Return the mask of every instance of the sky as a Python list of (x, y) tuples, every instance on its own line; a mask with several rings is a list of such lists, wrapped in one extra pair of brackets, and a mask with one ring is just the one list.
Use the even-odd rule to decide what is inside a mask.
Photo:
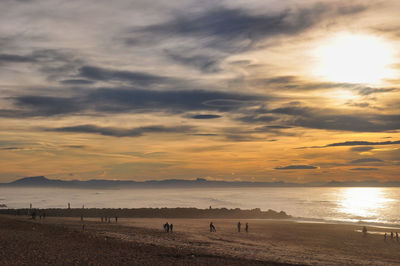
[(0, 182), (8, 182), (22, 177), (44, 175), (49, 178), (86, 180), (93, 179), (146, 180), (205, 178), (211, 180), (290, 182), (365, 180), (399, 181), (400, 155), (400, 91), (400, 2), (396, 0), (374, 1), (255, 0), (221, 1), (193, 1), (69, 0), (2, 0), (0, 6)]

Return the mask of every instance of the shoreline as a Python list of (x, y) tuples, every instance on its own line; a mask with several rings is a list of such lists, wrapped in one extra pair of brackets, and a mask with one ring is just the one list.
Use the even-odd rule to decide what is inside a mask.
[[(79, 217), (81, 216), (94, 218), (104, 216), (109, 216), (113, 217), (117, 216), (121, 218), (168, 218), (201, 219), (199, 218), (210, 219), (216, 218), (221, 219), (238, 219), (243, 218), (255, 220), (272, 220), (293, 221), (299, 223), (326, 224), (338, 224), (375, 227), (400, 230), (400, 224), (386, 222), (375, 222), (359, 220), (358, 221), (348, 220), (331, 220), (319, 218), (296, 217), (288, 214), (284, 211), (269, 210), (265, 211), (258, 208), (252, 209), (241, 209), (237, 208), (233, 209), (224, 208), (204, 209), (184, 207), (176, 207), (172, 208), (168, 207), (140, 208), (73, 208), (69, 209), (60, 207), (61, 208), (14, 208), (0, 209), (0, 214), (11, 215), (18, 213), (17, 216), (25, 216), (30, 212), (35, 211), (45, 213), (49, 216), (56, 217)], [(145, 211), (144, 215), (138, 214), (119, 215), (121, 211), (136, 212), (141, 212)], [(193, 215), (193, 210), (197, 211), (197, 215)]]

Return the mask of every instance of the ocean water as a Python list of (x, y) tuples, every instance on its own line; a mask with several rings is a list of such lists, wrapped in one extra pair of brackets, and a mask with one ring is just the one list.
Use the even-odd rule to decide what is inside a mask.
[(188, 207), (207, 208), (211, 206), (215, 208), (222, 207), (248, 209), (259, 208), (263, 210), (273, 209), (279, 211), (283, 210), (288, 214), (300, 219), (315, 219), (327, 221), (354, 222), (359, 222), (398, 225), (400, 226), (400, 188), (244, 188), (180, 189), (116, 189), (98, 190), (76, 189), (46, 188), (0, 188), (0, 204), (6, 204), (8, 208), (29, 208), (30, 203), (36, 208), (66, 208), (69, 202), (72, 208), (81, 208), (84, 204), (85, 208), (127, 208), (150, 207)]

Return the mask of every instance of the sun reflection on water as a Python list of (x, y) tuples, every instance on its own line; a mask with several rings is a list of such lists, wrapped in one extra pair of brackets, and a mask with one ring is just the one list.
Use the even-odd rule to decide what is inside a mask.
[(352, 217), (364, 218), (376, 220), (379, 220), (379, 214), (382, 210), (386, 208), (387, 204), (393, 200), (388, 198), (383, 188), (346, 188), (340, 191), (339, 211), (343, 213)]

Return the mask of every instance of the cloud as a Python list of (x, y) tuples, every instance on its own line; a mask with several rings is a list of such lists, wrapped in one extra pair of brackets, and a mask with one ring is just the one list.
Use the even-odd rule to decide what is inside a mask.
[(24, 148), (18, 147), (1, 147), (0, 150), (20, 150)]
[(212, 55), (207, 55), (197, 54), (187, 55), (187, 51), (183, 56), (181, 49), (180, 51), (174, 52), (170, 51), (166, 51), (166, 55), (171, 59), (181, 64), (195, 68), (207, 73), (213, 73), (221, 71), (221, 69), (219, 66), (220, 61), (224, 58), (221, 56), (216, 54)]
[(32, 56), (25, 56), (10, 54), (0, 54), (0, 63), (4, 62), (19, 63), (28, 63), (37, 62), (36, 57)]
[(361, 132), (381, 132), (400, 129), (400, 115), (394, 114), (384, 114), (362, 113), (345, 113), (341, 114), (342, 111), (331, 109), (325, 109), (297, 106), (290, 106), (273, 109), (269, 111), (271, 113), (285, 115), (290, 117), (284, 121), (287, 125), (318, 129), (335, 130)]
[(391, 145), (400, 144), (400, 140), (396, 141), (389, 141), (379, 142), (361, 141), (350, 141), (334, 143), (328, 144), (321, 147), (328, 147), (347, 146), (357, 146), (376, 145)]
[(395, 88), (375, 88), (365, 87), (367, 88), (357, 89), (359, 94), (365, 96), (373, 94), (380, 93), (392, 92), (396, 90)]
[(223, 117), (221, 115), (207, 114), (198, 114), (200, 115), (195, 115), (191, 116), (191, 118), (196, 119), (214, 119)]
[(242, 106), (253, 105), (262, 99), (267, 100), (266, 96), (199, 90), (162, 90), (162, 91), (138, 89), (123, 89), (102, 88), (91, 90), (88, 92), (84, 91), (75, 96), (69, 97), (58, 97), (27, 95), (9, 98), (14, 101), (15, 109), (0, 109), (0, 117), (8, 117), (19, 118), (41, 116), (67, 115), (85, 113), (100, 113), (107, 114), (133, 112), (158, 112), (181, 113), (193, 111), (226, 111), (235, 110)]
[(318, 167), (310, 165), (287, 165), (289, 166), (277, 167), (276, 166), (275, 170), (306, 170), (317, 169)]
[(67, 79), (65, 80), (61, 80), (60, 83), (67, 85), (87, 85), (94, 84), (95, 82), (95, 81), (84, 79)]
[(184, 126), (168, 127), (158, 125), (141, 127), (127, 129), (123, 128), (109, 127), (102, 127), (94, 125), (79, 125), (77, 126), (66, 127), (54, 128), (45, 129), (48, 131), (62, 132), (79, 133), (85, 133), (98, 134), (107, 136), (120, 137), (138, 137), (150, 133), (186, 133), (192, 131), (192, 127), (188, 126)]
[[(322, 146), (318, 146), (302, 147), (294, 148), (297, 149), (318, 148), (336, 147), (347, 146), (359, 146), (378, 145), (393, 145), (400, 144), (400, 140), (398, 141), (388, 141), (380, 142), (360, 141), (350, 141), (334, 143), (329, 144)], [(354, 151), (357, 151), (355, 148)]]
[(357, 159), (350, 162), (354, 164), (363, 163), (378, 162), (384, 162), (380, 159), (376, 158), (360, 158), (362, 159)]
[(349, 170), (358, 171), (375, 171), (380, 169), (378, 168), (352, 168)]
[(285, 35), (295, 35), (305, 31), (311, 28), (328, 17), (345, 16), (359, 13), (367, 9), (367, 6), (355, 5), (346, 7), (335, 4), (329, 4), (319, 3), (308, 7), (298, 8), (294, 7), (285, 9), (279, 12), (267, 14), (253, 14), (247, 10), (222, 7), (209, 9), (202, 12), (194, 12), (188, 9), (183, 13), (178, 14), (172, 20), (161, 23), (143, 27), (137, 27), (131, 30), (131, 36), (124, 39), (127, 45), (148, 45), (149, 41), (154, 42), (174, 37), (191, 38), (197, 40), (196, 47), (202, 46), (225, 52), (230, 52), (246, 50), (254, 46), (257, 42), (274, 36)]
[(166, 81), (171, 80), (168, 78), (143, 72), (124, 71), (118, 70), (112, 70), (104, 68), (97, 67), (91, 66), (82, 66), (79, 70), (79, 74), (82, 78), (91, 79), (97, 81), (125, 81), (129, 82), (133, 84), (146, 85), (165, 83)]
[(363, 146), (359, 147), (353, 147), (349, 150), (359, 152), (364, 152), (369, 151), (374, 149), (374, 147), (368, 147)]

